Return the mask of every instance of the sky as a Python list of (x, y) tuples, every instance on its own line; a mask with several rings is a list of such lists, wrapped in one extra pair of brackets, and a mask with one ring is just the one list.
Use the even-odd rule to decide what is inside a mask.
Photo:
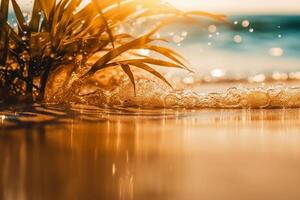
[[(213, 12), (217, 12), (227, 14), (300, 14), (300, 0), (163, 0), (169, 2), (181, 9), (192, 9), (203, 10)], [(26, 6), (32, 0), (17, 0), (17, 2), (22, 3)], [(91, 1), (89, 0), (83, 0), (86, 1)]]
[(189, 9), (199, 9), (213, 12), (234, 13), (241, 14), (239, 13), (260, 14), (300, 14), (300, 0), (167, 0), (176, 6), (180, 8)]

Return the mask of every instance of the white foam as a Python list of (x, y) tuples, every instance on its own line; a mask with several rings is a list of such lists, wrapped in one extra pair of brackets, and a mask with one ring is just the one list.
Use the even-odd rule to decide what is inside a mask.
[(244, 87), (233, 87), (224, 92), (218, 93), (198, 93), (191, 90), (181, 90), (177, 91), (170, 88), (164, 84), (156, 80), (149, 79), (144, 77), (136, 80), (136, 94), (135, 94), (131, 83), (126, 77), (121, 81), (119, 86), (111, 90), (105, 90), (98, 88), (87, 88), (84, 84), (80, 89), (76, 84), (76, 89), (72, 88), (58, 94), (61, 96), (53, 98), (59, 101), (56, 103), (81, 103), (98, 106), (106, 105), (111, 106), (135, 107), (150, 108), (217, 108), (289, 108), (300, 107), (300, 87), (295, 87), (281, 86), (248, 88)]

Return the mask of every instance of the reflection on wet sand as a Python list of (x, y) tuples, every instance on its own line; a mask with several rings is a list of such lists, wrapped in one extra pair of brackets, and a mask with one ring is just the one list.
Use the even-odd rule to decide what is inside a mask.
[[(2, 121), (0, 132), (0, 199), (38, 200), (43, 199), (129, 199), (146, 200), (161, 199), (165, 200), (200, 199), (208, 200), (219, 199), (266, 199), (279, 200), (283, 199), (296, 200), (300, 199), (299, 187), (300, 183), (300, 135), (299, 131), (300, 123), (300, 110), (295, 109), (279, 110), (241, 110), (163, 111), (153, 111), (133, 110), (127, 113), (122, 111), (118, 113), (100, 110), (91, 116), (87, 110), (81, 110), (83, 117), (69, 117), (66, 123), (31, 123), (24, 126), (13, 126), (12, 116), (6, 112), (6, 116), (10, 116)], [(102, 119), (86, 121), (97, 116)]]

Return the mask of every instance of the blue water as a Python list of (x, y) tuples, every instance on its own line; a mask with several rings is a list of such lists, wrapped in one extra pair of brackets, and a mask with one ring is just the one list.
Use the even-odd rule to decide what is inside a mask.
[[(300, 16), (283, 16), (261, 15), (239, 16), (232, 16), (228, 17), (229, 25), (225, 25), (212, 22), (207, 22), (202, 26), (196, 26), (185, 22), (179, 26), (170, 28), (168, 31), (173, 30), (176, 34), (180, 34), (182, 30), (188, 31), (188, 36), (180, 43), (180, 47), (176, 47), (178, 51), (185, 55), (191, 63), (193, 67), (200, 71), (204, 69), (223, 68), (234, 73), (237, 71), (250, 74), (265, 73), (269, 73), (275, 71), (285, 72), (296, 71), (300, 71)], [(217, 26), (216, 32), (209, 32), (207, 27), (212, 24)], [(249, 21), (249, 26), (243, 28), (242, 23), (245, 19)], [(274, 48), (281, 51), (278, 55), (271, 54)], [(234, 37), (238, 37), (241, 41), (235, 42)]]
[[(282, 48), (284, 51), (284, 56), (298, 58), (300, 54), (300, 16), (233, 16), (229, 18), (231, 23), (238, 22), (238, 24), (234, 24), (229, 27), (221, 27), (220, 34), (223, 33), (225, 37), (220, 37), (212, 40), (216, 48), (224, 49), (229, 50), (235, 52), (243, 53), (265, 54), (269, 48), (278, 47)], [(239, 35), (243, 38), (241, 43), (235, 43), (232, 39), (235, 35)], [(241, 25), (243, 20), (248, 20), (251, 24), (246, 28)], [(248, 31), (253, 28), (253, 32)]]
[[(205, 27), (201, 28), (198, 26), (183, 25), (180, 29), (186, 29), (189, 31), (189, 35), (183, 43), (188, 45), (188, 44), (197, 42), (200, 43), (211, 43), (213, 47), (232, 51), (258, 53), (263, 53), (263, 50), (273, 47), (282, 47), (285, 51), (285, 56), (292, 57), (298, 57), (300, 50), (300, 16), (232, 16), (228, 18), (230, 25), (223, 25), (211, 22), (211, 24), (216, 24), (218, 30), (214, 33), (211, 33)], [(232, 40), (235, 35), (239, 35), (243, 38), (241, 43), (237, 43)], [(243, 27), (241, 22), (247, 19), (250, 23), (248, 27)], [(253, 28), (253, 32), (248, 31)], [(213, 36), (209, 38), (210, 33)], [(217, 31), (219, 35), (215, 35)], [(235, 21), (239, 24), (234, 24)]]

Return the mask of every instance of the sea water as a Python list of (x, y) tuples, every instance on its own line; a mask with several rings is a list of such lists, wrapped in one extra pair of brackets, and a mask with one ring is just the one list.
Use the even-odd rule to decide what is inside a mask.
[(184, 31), (188, 33), (187, 37), (177, 45), (177, 50), (183, 54), (191, 64), (193, 68), (197, 73), (207, 75), (216, 69), (220, 69), (224, 72), (218, 75), (236, 76), (238, 77), (242, 76), (245, 77), (262, 73), (265, 74), (272, 74), (275, 72), (284, 72), (286, 73), (300, 71), (300, 16), (276, 15), (278, 16), (268, 15), (254, 15), (246, 16), (238, 15), (238, 16), (228, 16), (228, 25), (222, 25), (217, 23), (211, 22), (201, 27), (196, 25), (185, 25), (179, 28), (174, 28), (174, 34), (185, 34)]

